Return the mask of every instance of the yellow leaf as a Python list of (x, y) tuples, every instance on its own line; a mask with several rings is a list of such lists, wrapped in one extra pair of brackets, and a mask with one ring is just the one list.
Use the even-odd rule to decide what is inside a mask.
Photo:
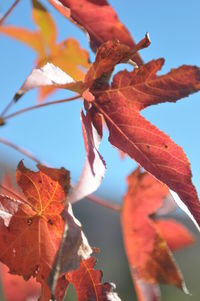
[(85, 76), (85, 74), (87, 70), (90, 66), (89, 61), (89, 55), (87, 51), (81, 48), (79, 44), (75, 39), (70, 38), (60, 43), (58, 50), (58, 52), (56, 56), (52, 57), (52, 62), (68, 74), (75, 80), (83, 80)]
[(33, 49), (41, 55), (39, 56), (43, 57), (45, 54), (45, 50), (44, 45), (42, 41), (41, 36), (39, 33), (40, 32), (33, 32), (24, 28), (17, 27), (13, 26), (1, 26), (0, 29), (0, 33), (2, 33), (11, 37), (23, 43), (24, 43)]
[(56, 26), (53, 19), (49, 13), (43, 5), (36, 0), (32, 0), (33, 9), (32, 12), (33, 19), (35, 23), (38, 27), (45, 44), (50, 50), (52, 52), (56, 44), (57, 31)]

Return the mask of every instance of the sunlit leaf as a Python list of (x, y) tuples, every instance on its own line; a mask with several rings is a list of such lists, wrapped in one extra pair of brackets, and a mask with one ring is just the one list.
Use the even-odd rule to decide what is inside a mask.
[[(98, 0), (94, 1), (88, 0), (78, 0), (80, 1), (72, 0), (49, 0), (50, 3), (62, 14), (67, 18), (73, 22), (88, 33), (90, 38), (90, 42), (91, 48), (95, 51), (103, 43), (107, 41), (117, 39), (122, 43), (132, 48), (135, 46), (135, 43), (129, 32), (126, 28), (120, 21), (114, 9), (110, 6), (106, 0)], [(134, 54), (132, 58), (136, 63), (141, 64), (142, 60), (138, 54)]]
[[(187, 293), (187, 291), (181, 274), (170, 251), (169, 247), (175, 250), (184, 247), (193, 243), (193, 237), (183, 226), (172, 220), (156, 221), (152, 218), (156, 213), (169, 193), (169, 189), (155, 178), (146, 172), (142, 173), (138, 167), (128, 178), (128, 190), (124, 198), (121, 219), (122, 223), (123, 235), (126, 252), (128, 258), (131, 274), (140, 300), (151, 301), (156, 300), (160, 300), (160, 296), (158, 284), (161, 283), (174, 285), (181, 289)], [(164, 231), (159, 225), (171, 225)]]
[[(10, 273), (22, 275), (26, 281), (32, 276), (36, 278), (42, 285), (42, 295), (44, 290), (50, 272), (51, 272), (57, 252), (59, 248), (65, 223), (61, 214), (65, 207), (65, 214), (70, 221), (68, 226), (69, 234), (73, 236), (73, 240), (68, 241), (69, 250), (68, 255), (70, 270), (77, 267), (77, 263), (81, 258), (85, 259), (80, 250), (87, 248), (86, 241), (81, 240), (83, 236), (81, 226), (77, 224), (75, 219), (65, 204), (70, 185), (69, 180), (69, 172), (63, 168), (60, 169), (48, 168), (44, 166), (38, 165), (39, 171), (35, 172), (28, 169), (20, 161), (16, 175), (18, 184), (22, 190), (24, 195), (24, 200), (18, 200), (18, 210), (14, 212), (7, 227), (4, 223), (3, 218), (1, 218), (0, 239), (0, 260), (9, 267)], [(15, 201), (11, 198), (7, 197), (7, 201), (11, 204)], [(0, 201), (4, 202), (4, 196), (0, 195)]]
[[(135, 160), (148, 171), (164, 183), (172, 190), (177, 193), (181, 200), (186, 206), (196, 222), (200, 226), (200, 205), (196, 190), (192, 182), (192, 176), (189, 162), (181, 147), (174, 143), (169, 136), (162, 132), (143, 117), (139, 111), (148, 106), (169, 101), (170, 102), (175, 102), (180, 99), (200, 90), (200, 68), (193, 66), (182, 66), (176, 69), (171, 70), (168, 74), (159, 76), (155, 73), (162, 68), (164, 61), (163, 59), (158, 59), (150, 62), (135, 69), (131, 72), (126, 71), (122, 71), (115, 75), (111, 86), (108, 84), (101, 85), (98, 79), (93, 84), (91, 91), (95, 98), (93, 102), (93, 110), (103, 115), (109, 130), (109, 141), (115, 146)], [(109, 53), (105, 48), (105, 56)], [(106, 61), (104, 56), (102, 61)], [(110, 63), (108, 55), (108, 64)]]

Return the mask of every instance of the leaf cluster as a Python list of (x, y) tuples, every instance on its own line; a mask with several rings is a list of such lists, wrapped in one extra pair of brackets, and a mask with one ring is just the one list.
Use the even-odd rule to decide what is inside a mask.
[[(91, 49), (97, 54), (94, 63), (89, 62), (89, 53), (81, 48), (75, 39), (67, 39), (57, 44), (57, 28), (51, 15), (38, 0), (32, 0), (32, 16), (38, 30), (32, 31), (22, 28), (0, 24), (0, 33), (19, 40), (33, 49), (37, 54), (36, 65), (1, 115), (1, 125), (6, 125), (7, 119), (34, 109), (82, 98), (81, 120), (86, 157), (80, 180), (74, 186), (70, 182), (70, 172), (64, 168), (59, 169), (48, 167), (28, 152), (1, 137), (0, 141), (30, 157), (38, 163), (36, 172), (25, 167), (21, 160), (16, 171), (16, 179), (19, 189), (14, 186), (9, 175), (4, 178), (0, 198), (0, 235), (0, 261), (9, 268), (9, 275), (4, 265), (2, 269), (2, 284), (7, 300), (14, 300), (14, 290), (9, 288), (14, 278), (21, 301), (33, 296), (42, 300), (63, 300), (69, 284), (73, 285), (76, 291), (78, 301), (100, 300), (105, 301), (117, 301), (121, 300), (115, 291), (115, 285), (111, 283), (102, 283), (102, 272), (95, 269), (96, 259), (91, 255), (98, 250), (91, 247), (82, 229), (82, 225), (73, 215), (72, 204), (88, 196), (96, 203), (118, 211), (120, 215), (125, 249), (133, 281), (139, 301), (161, 301), (159, 284), (171, 284), (188, 293), (181, 273), (171, 253), (193, 243), (194, 239), (192, 235), (183, 225), (172, 219), (165, 218), (176, 206), (176, 202), (191, 218), (199, 230), (200, 224), (200, 206), (196, 189), (192, 182), (192, 175), (189, 162), (182, 148), (175, 143), (171, 138), (143, 117), (140, 112), (150, 106), (166, 102), (175, 102), (200, 90), (200, 67), (183, 65), (163, 75), (156, 74), (163, 68), (164, 59), (160, 58), (144, 63), (138, 52), (144, 48), (148, 48), (151, 42), (148, 33), (138, 44), (134, 41), (126, 27), (121, 23), (116, 13), (106, 0), (48, 0), (58, 11), (82, 30), (89, 35)], [(122, 153), (129, 156), (138, 163), (138, 168), (127, 177), (128, 190), (123, 199), (122, 206), (112, 205), (106, 201), (91, 195), (100, 186), (106, 170), (106, 164), (98, 149), (103, 135), (104, 126), (108, 130), (110, 143)], [(22, 96), (33, 88), (39, 88), (39, 96), (44, 102), (8, 115), (8, 111), (16, 102), (21, 101)], [(51, 102), (44, 101), (46, 97), (57, 89), (65, 89), (75, 92), (75, 97)], [(131, 64), (132, 71), (123, 70), (115, 74), (111, 83), (110, 79), (117, 64)], [(22, 291), (23, 285), (27, 289)]]

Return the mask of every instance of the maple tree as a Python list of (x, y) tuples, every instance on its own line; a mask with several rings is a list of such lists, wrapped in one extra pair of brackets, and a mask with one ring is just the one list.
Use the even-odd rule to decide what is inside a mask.
[[(0, 260), (3, 264), (1, 270), (2, 285), (7, 300), (14, 300), (15, 288), (20, 301), (32, 297), (41, 300), (63, 300), (70, 283), (74, 286), (78, 301), (117, 301), (121, 300), (113, 283), (102, 283), (102, 272), (95, 269), (96, 259), (92, 254), (97, 252), (96, 247), (91, 247), (82, 229), (82, 225), (73, 214), (72, 205), (86, 197), (101, 205), (120, 212), (124, 244), (132, 278), (139, 301), (161, 301), (160, 284), (171, 284), (188, 293), (183, 277), (171, 253), (194, 243), (194, 237), (183, 225), (172, 219), (161, 217), (172, 211), (171, 198), (190, 216), (199, 230), (200, 226), (200, 205), (196, 189), (192, 182), (192, 175), (189, 162), (182, 148), (173, 142), (171, 138), (143, 117), (140, 112), (149, 106), (167, 102), (175, 102), (200, 90), (200, 67), (183, 65), (163, 75), (156, 74), (163, 68), (164, 59), (160, 58), (144, 63), (139, 53), (141, 49), (148, 48), (151, 42), (147, 33), (137, 44), (106, 0), (48, 0), (52, 5), (64, 16), (89, 35), (91, 49), (97, 54), (93, 64), (89, 60), (89, 53), (81, 47), (76, 39), (70, 38), (57, 43), (57, 29), (54, 19), (42, 3), (37, 0), (32, 0), (32, 18), (37, 27), (35, 31), (3, 24), (7, 16), (12, 12), (19, 1), (15, 1), (13, 5), (0, 21), (0, 33), (16, 39), (29, 46), (37, 53), (37, 59), (32, 71), (3, 111), (0, 117), (0, 124), (4, 127), (11, 118), (42, 107), (76, 100), (82, 98), (81, 122), (86, 156), (85, 163), (79, 181), (75, 185), (70, 182), (70, 172), (64, 168), (57, 169), (47, 166), (29, 152), (5, 139), (0, 138), (0, 142), (10, 146), (36, 162), (38, 171), (29, 170), (21, 160), (16, 169), (17, 188), (13, 183), (11, 175), (5, 175), (1, 185), (0, 204)], [(121, 152), (135, 160), (140, 166), (127, 177), (128, 189), (123, 200), (122, 206), (113, 204), (92, 195), (100, 186), (106, 170), (106, 164), (98, 149), (103, 135), (103, 126), (109, 131), (109, 142)], [(9, 109), (33, 88), (39, 88), (39, 99), (44, 102), (8, 114)], [(47, 102), (46, 97), (57, 89), (64, 89), (76, 93), (74, 97)], [(129, 64), (133, 67), (132, 71), (123, 70), (113, 75), (115, 66), (122, 63)]]

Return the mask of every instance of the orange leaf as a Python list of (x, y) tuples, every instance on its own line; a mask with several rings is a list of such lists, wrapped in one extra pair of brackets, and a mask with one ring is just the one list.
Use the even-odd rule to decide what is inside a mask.
[[(153, 177), (147, 173), (141, 173), (139, 168), (128, 177), (128, 191), (124, 198), (121, 220), (122, 221), (123, 235), (125, 247), (128, 259), (133, 280), (136, 284), (136, 288), (142, 296), (143, 295), (142, 291), (149, 290), (153, 296), (158, 295), (158, 288), (156, 288), (158, 283), (165, 283), (174, 285), (182, 289), (187, 292), (181, 273), (177, 267), (165, 240), (162, 236), (162, 232), (158, 231), (157, 224), (150, 218), (161, 206), (165, 197), (169, 194), (168, 188)], [(176, 239), (175, 234), (180, 235), (174, 231), (174, 235), (170, 239)]]
[[(95, 51), (103, 43), (107, 41), (117, 39), (122, 43), (132, 48), (135, 46), (135, 43), (126, 27), (121, 23), (114, 9), (110, 6), (106, 0), (98, 0), (94, 1), (86, 0), (49, 0), (50, 3), (62, 14), (88, 33), (90, 38), (90, 42), (91, 48)], [(143, 59), (137, 54), (132, 57), (136, 63), (141, 64)]]
[(162, 66), (165, 60), (159, 59), (148, 63), (131, 72), (123, 71), (115, 75), (111, 87), (107, 84), (102, 87), (96, 85), (91, 89), (91, 93), (95, 96), (95, 101), (92, 102), (93, 106), (93, 110), (103, 115), (109, 130), (109, 141), (115, 146), (134, 159), (149, 172), (166, 184), (172, 191), (176, 192), (191, 213), (200, 227), (200, 205), (196, 190), (192, 183), (192, 176), (190, 166), (187, 158), (181, 147), (177, 145), (166, 135), (140, 115), (140, 110), (150, 105), (166, 102), (166, 101), (175, 102), (181, 98), (200, 90), (200, 68), (193, 66), (184, 66), (174, 69), (165, 75), (157, 76), (156, 73)]
[(90, 66), (89, 61), (89, 56), (88, 52), (84, 49), (80, 47), (80, 44), (76, 40), (72, 38), (68, 38), (60, 43), (58, 46), (56, 54), (50, 58), (52, 63), (68, 73), (74, 80), (83, 80), (85, 76), (85, 73)]
[(46, 9), (45, 8), (40, 2), (36, 0), (32, 0), (33, 9), (32, 11), (33, 19), (36, 25), (38, 25), (38, 27), (41, 33), (41, 37), (43, 40), (45, 45), (53, 52), (56, 44), (57, 31), (56, 24), (55, 24), (53, 19)]
[[(70, 266), (70, 269), (77, 268), (79, 260), (85, 258), (83, 249), (90, 248), (84, 239), (81, 227), (74, 218), (71, 211), (68, 211), (69, 206), (65, 206), (66, 199), (70, 187), (69, 176), (69, 172), (63, 168), (59, 169), (49, 168), (38, 164), (39, 172), (34, 172), (28, 169), (20, 162), (18, 166), (16, 174), (17, 182), (26, 198), (17, 202), (18, 208), (13, 212), (9, 212), (12, 216), (8, 226), (4, 225), (3, 216), (1, 221), (0, 234), (0, 260), (9, 267), (11, 273), (21, 275), (27, 280), (32, 276), (42, 283), (42, 290), (47, 294), (46, 283), (53, 266), (54, 262), (62, 237), (64, 226), (64, 221), (61, 214), (65, 207), (65, 215), (69, 219), (67, 237), (73, 236), (73, 240), (69, 239), (68, 244), (68, 262), (66, 263), (63, 258), (63, 264)], [(11, 198), (7, 197), (6, 201), (10, 206), (16, 201)], [(0, 200), (1, 204), (5, 203), (5, 196), (0, 195)]]
[(75, 288), (77, 296), (78, 301), (86, 301), (90, 300), (99, 301), (119, 301), (121, 300), (118, 296), (115, 291), (114, 293), (115, 285), (110, 283), (106, 283), (102, 284), (101, 282), (102, 276), (102, 272), (99, 270), (93, 270), (97, 260), (93, 257), (91, 257), (87, 260), (83, 260), (80, 264), (80, 268), (67, 274), (66, 273), (66, 278)]
[[(80, 47), (79, 43), (74, 39), (70, 38), (68, 39), (63, 41), (54, 48), (54, 54), (49, 56), (45, 59), (43, 59), (39, 61), (38, 66), (42, 66), (49, 61), (50, 62), (57, 66), (62, 70), (63, 70), (75, 80), (79, 81), (84, 79), (86, 70), (90, 67), (89, 60), (89, 55), (87, 51)], [(42, 87), (40, 88), (39, 89), (39, 100), (45, 99), (48, 96), (55, 91), (55, 87)]]
[[(74, 39), (70, 38), (61, 42), (57, 44), (56, 41), (56, 35), (57, 29), (53, 19), (49, 13), (43, 5), (37, 0), (32, 0), (33, 4), (33, 10), (32, 12), (34, 21), (39, 28), (38, 31), (31, 31), (24, 28), (19, 28), (12, 26), (0, 26), (0, 33), (5, 34), (26, 44), (37, 52), (37, 68), (42, 67), (48, 62), (53, 63), (64, 71), (68, 73), (73, 79), (79, 81), (84, 79), (85, 73), (90, 66), (89, 61), (89, 55), (87, 51), (81, 48), (78, 42)], [(42, 100), (50, 94), (54, 92), (57, 87), (56, 86), (52, 87), (39, 87), (39, 99)]]
[(45, 48), (41, 38), (41, 36), (39, 32), (34, 32), (26, 29), (13, 26), (1, 26), (0, 29), (0, 33), (6, 34), (7, 35), (24, 43), (30, 47), (37, 52), (38, 52), (40, 58), (41, 57), (45, 56)]
[(114, 40), (108, 41), (103, 44), (98, 48), (95, 61), (90, 68), (87, 74), (86, 73), (85, 81), (89, 88), (93, 83), (93, 82), (97, 81), (101, 83), (102, 82), (101, 78), (104, 77), (104, 78), (111, 73), (116, 65), (116, 64), (125, 63), (129, 62), (135, 53), (139, 50), (147, 47), (150, 45), (150, 41), (149, 36), (147, 33), (145, 37), (136, 45), (132, 48), (119, 42), (119, 40)]
[(9, 266), (11, 272), (21, 275), (26, 279), (37, 275), (40, 279), (47, 278), (61, 239), (64, 223), (60, 214), (64, 208), (65, 199), (69, 188), (69, 172), (63, 169), (59, 170), (47, 168), (39, 165), (39, 172), (33, 172), (25, 168), (22, 162), (18, 165), (17, 174), (17, 181), (27, 199), (25, 204), (21, 203), (18, 210), (13, 216), (8, 227), (1, 227), (0, 248), (0, 257), (1, 261)]
[(28, 281), (25, 281), (22, 277), (15, 275), (10, 274), (7, 267), (4, 265), (2, 265), (0, 275), (1, 273), (1, 281), (4, 297), (5, 295), (6, 301), (26, 301), (30, 299), (31, 300), (36, 301), (40, 295), (40, 284), (36, 282), (36, 280), (32, 278)]
[(168, 220), (157, 220), (156, 219), (155, 224), (162, 237), (164, 238), (167, 243), (167, 244), (172, 251), (176, 251), (190, 245), (194, 242), (194, 239), (190, 232), (181, 224), (173, 220), (166, 219)]

